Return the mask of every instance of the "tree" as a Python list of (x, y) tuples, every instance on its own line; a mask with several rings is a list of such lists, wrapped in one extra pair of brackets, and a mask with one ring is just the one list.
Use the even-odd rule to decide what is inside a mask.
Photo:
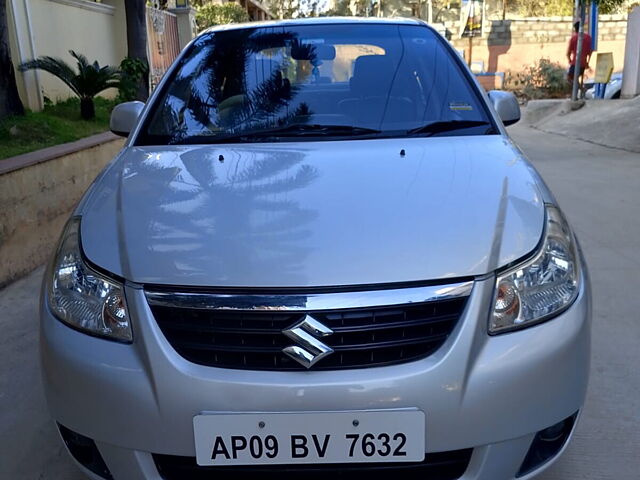
[(608, 14), (619, 13), (623, 10), (627, 3), (627, 0), (598, 0), (595, 2), (599, 5), (601, 14)]
[(337, 0), (334, 4), (333, 8), (322, 13), (321, 16), (367, 16), (368, 11), (371, 6), (371, 2), (367, 0)]
[(224, 4), (216, 4), (210, 3), (197, 9), (196, 21), (199, 31), (215, 25), (246, 22), (250, 20), (247, 12), (243, 7), (236, 3), (229, 2)]
[(543, 1), (521, 0), (510, 0), (508, 3), (508, 9), (512, 11), (516, 11), (521, 15), (528, 17), (551, 16), (567, 16), (573, 14), (574, 4), (574, 0), (553, 0)]
[(300, 3), (299, 0), (269, 0), (268, 3), (269, 10), (278, 18), (283, 19), (292, 18), (296, 17), (300, 7)]
[[(574, 8), (575, 4), (574, 0), (539, 0), (535, 1), (529, 0), (509, 0), (507, 6), (510, 11), (515, 11), (524, 16), (536, 17), (537, 16), (559, 16), (557, 15), (569, 16), (574, 14)], [(626, 0), (594, 0), (600, 7), (600, 13), (604, 14), (615, 13), (621, 10), (627, 2)], [(591, 0), (581, 0), (581, 3), (588, 5)]]
[(312, 17), (316, 17), (320, 16), (321, 0), (299, 0), (298, 5), (298, 9), (297, 18)]
[(0, 119), (4, 118), (9, 115), (20, 115), (24, 114), (24, 108), (20, 99), (17, 88), (15, 74), (10, 52), (8, 34), (7, 9), (6, 0), (0, 0)]
[[(146, 6), (145, 0), (125, 0), (125, 5), (126, 25), (127, 35), (128, 57), (132, 59), (137, 59), (148, 66), (147, 47)], [(137, 100), (146, 101), (149, 95), (149, 91), (148, 72), (140, 83), (137, 94)]]
[(43, 70), (55, 76), (65, 83), (80, 99), (81, 118), (86, 119), (91, 119), (95, 117), (94, 97), (108, 88), (117, 88), (119, 84), (119, 72), (115, 67), (107, 66), (100, 67), (97, 61), (89, 63), (86, 57), (71, 50), (69, 54), (77, 60), (78, 74), (70, 66), (61, 59), (48, 56), (44, 56), (25, 62), (19, 66), (20, 71), (35, 69)]
[(334, 3), (333, 8), (322, 13), (322, 16), (353, 16), (352, 12), (350, 8), (350, 0), (336, 0)]

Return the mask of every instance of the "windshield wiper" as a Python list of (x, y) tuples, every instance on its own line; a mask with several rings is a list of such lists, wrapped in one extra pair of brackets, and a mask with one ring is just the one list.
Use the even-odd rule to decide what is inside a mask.
[(379, 134), (380, 130), (363, 127), (344, 125), (318, 124), (304, 124), (291, 124), (273, 128), (248, 132), (241, 134), (241, 136), (248, 137), (290, 136), (349, 136), (356, 135)]
[(407, 131), (407, 135), (419, 135), (428, 136), (435, 135), (439, 133), (449, 132), (476, 127), (480, 127), (485, 126), (489, 127), (483, 134), (495, 133), (495, 129), (491, 123), (487, 121), (465, 120), (450, 120), (448, 121), (439, 121), (430, 123)]
[(175, 143), (182, 144), (195, 144), (224, 143), (243, 142), (272, 137), (309, 137), (338, 136), (343, 137), (348, 136), (375, 135), (381, 133), (381, 131), (364, 127), (360, 127), (345, 125), (309, 124), (291, 124), (287, 125), (261, 130), (239, 132), (238, 133), (215, 135), (197, 135), (181, 139)]

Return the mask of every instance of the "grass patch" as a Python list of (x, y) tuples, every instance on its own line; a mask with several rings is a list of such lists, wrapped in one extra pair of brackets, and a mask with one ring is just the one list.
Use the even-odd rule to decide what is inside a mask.
[(97, 97), (95, 101), (96, 111), (96, 117), (91, 121), (83, 120), (80, 116), (80, 104), (79, 99), (73, 98), (54, 104), (49, 104), (40, 112), (28, 112), (23, 116), (14, 116), (6, 118), (0, 121), (0, 159), (6, 158), (51, 146), (74, 141), (94, 134), (109, 131), (109, 119), (111, 111), (115, 105), (115, 101)]

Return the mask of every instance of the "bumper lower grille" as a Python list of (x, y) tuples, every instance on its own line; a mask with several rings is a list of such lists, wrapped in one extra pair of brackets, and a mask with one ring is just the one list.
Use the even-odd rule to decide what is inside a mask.
[(313, 365), (313, 370), (329, 370), (390, 365), (425, 358), (437, 350), (445, 341), (456, 325), (464, 309), (468, 295), (450, 298), (450, 296), (431, 301), (394, 305), (318, 309), (310, 302), (310, 309), (296, 296), (297, 307), (293, 308), (290, 299), (288, 307), (268, 305), (258, 309), (252, 309), (243, 304), (241, 309), (214, 308), (201, 302), (189, 302), (158, 300), (158, 294), (146, 291), (152, 312), (165, 337), (179, 354), (193, 363), (223, 368), (261, 370), (304, 370), (303, 366), (283, 353), (283, 349), (297, 343), (283, 334), (283, 330), (290, 328), (309, 316), (331, 330), (332, 334), (316, 338), (334, 351)]
[(165, 480), (197, 480), (214, 478), (218, 480), (259, 478), (263, 480), (272, 479), (282, 480), (303, 478), (307, 480), (334, 478), (388, 478), (392, 475), (398, 475), (404, 480), (416, 479), (443, 480), (455, 480), (460, 478), (467, 469), (473, 449), (427, 454), (423, 462), (415, 463), (386, 463), (295, 465), (220, 467), (203, 467), (196, 464), (195, 458), (166, 455), (152, 455), (161, 477)]

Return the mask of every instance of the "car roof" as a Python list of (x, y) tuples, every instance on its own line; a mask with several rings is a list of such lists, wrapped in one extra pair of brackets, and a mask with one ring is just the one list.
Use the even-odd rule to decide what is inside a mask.
[(399, 17), (384, 18), (374, 17), (313, 17), (309, 18), (259, 21), (212, 26), (199, 34), (201, 35), (213, 32), (261, 27), (289, 26), (312, 25), (360, 24), (376, 24), (399, 25), (416, 25), (427, 26), (426, 22), (415, 18)]

